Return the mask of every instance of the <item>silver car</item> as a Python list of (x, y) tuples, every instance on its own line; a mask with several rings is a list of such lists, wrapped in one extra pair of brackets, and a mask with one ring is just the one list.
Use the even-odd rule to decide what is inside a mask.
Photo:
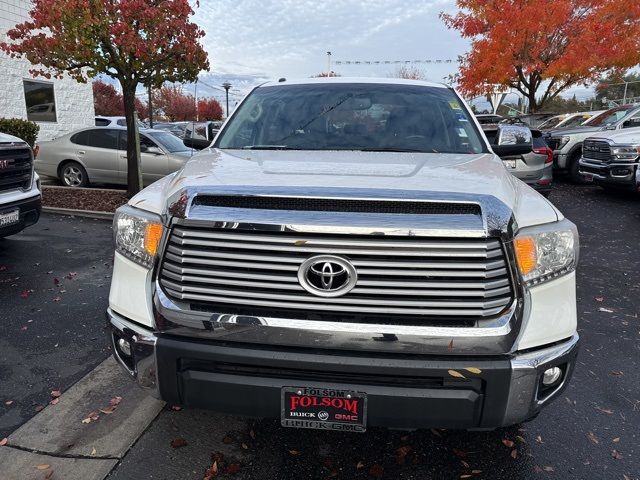
[[(553, 152), (548, 146), (539, 130), (532, 130), (533, 137), (532, 141), (533, 151), (527, 154), (502, 157), (503, 162), (508, 171), (546, 197), (550, 194), (553, 177)], [(497, 129), (497, 125), (483, 125), (483, 129), (490, 143), (494, 143)]]
[[(127, 184), (127, 132), (125, 127), (94, 127), (76, 131), (51, 141), (41, 142), (39, 152), (35, 162), (35, 169), (38, 174), (59, 178), (64, 185), (74, 187), (83, 187), (93, 183)], [(194, 151), (185, 146), (179, 138), (165, 131), (146, 129), (140, 132), (142, 180), (147, 185), (181, 168)]]

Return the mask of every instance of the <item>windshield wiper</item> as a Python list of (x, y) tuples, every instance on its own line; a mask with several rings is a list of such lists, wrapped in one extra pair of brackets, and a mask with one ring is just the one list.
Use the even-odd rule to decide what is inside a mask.
[(432, 150), (432, 152), (428, 152), (424, 150), (416, 149), (405, 148), (393, 147), (366, 147), (357, 149), (360, 151), (369, 152), (388, 152), (421, 153), (439, 153), (435, 150)]
[(245, 146), (241, 147), (241, 149), (246, 150), (299, 150), (299, 148), (291, 147), (290, 147), (286, 145), (248, 145), (250, 146)]

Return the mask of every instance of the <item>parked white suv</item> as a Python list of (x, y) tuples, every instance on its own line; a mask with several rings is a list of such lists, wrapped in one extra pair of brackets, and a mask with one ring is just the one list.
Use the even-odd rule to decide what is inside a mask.
[(270, 82), (254, 89), (236, 109), (210, 148), (192, 157), (180, 171), (148, 187), (118, 210), (113, 222), (116, 250), (108, 313), (111, 346), (118, 361), (148, 392), (173, 404), (209, 408), (228, 413), (280, 418), (282, 426), (363, 432), (369, 425), (402, 428), (492, 428), (526, 421), (559, 396), (572, 374), (577, 349), (575, 269), (578, 258), (577, 230), (548, 200), (509, 173), (498, 155), (521, 155), (532, 149), (531, 131), (524, 126), (502, 125), (492, 148), (467, 105), (451, 87), (414, 80), (341, 78)]
[(7, 134), (0, 133), (0, 238), (15, 234), (38, 221), (41, 210), (41, 195), (39, 179), (33, 168), (33, 153), (31, 147), (21, 139)]

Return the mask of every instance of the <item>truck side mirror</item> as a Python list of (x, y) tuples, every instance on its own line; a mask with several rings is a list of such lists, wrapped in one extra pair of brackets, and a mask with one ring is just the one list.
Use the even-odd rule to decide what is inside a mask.
[(526, 154), (531, 152), (533, 147), (532, 142), (533, 135), (529, 127), (522, 125), (499, 124), (495, 144), (491, 146), (495, 154), (501, 157), (506, 156), (510, 156)]

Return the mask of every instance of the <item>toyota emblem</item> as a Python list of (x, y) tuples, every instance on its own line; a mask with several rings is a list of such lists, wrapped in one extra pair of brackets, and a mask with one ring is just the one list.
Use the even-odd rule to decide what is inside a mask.
[(322, 255), (312, 257), (303, 262), (300, 267), (298, 273), (298, 279), (301, 286), (309, 292), (315, 295), (323, 297), (338, 297), (346, 294), (355, 287), (357, 280), (357, 273), (354, 266), (346, 259), (341, 257), (329, 255)]

